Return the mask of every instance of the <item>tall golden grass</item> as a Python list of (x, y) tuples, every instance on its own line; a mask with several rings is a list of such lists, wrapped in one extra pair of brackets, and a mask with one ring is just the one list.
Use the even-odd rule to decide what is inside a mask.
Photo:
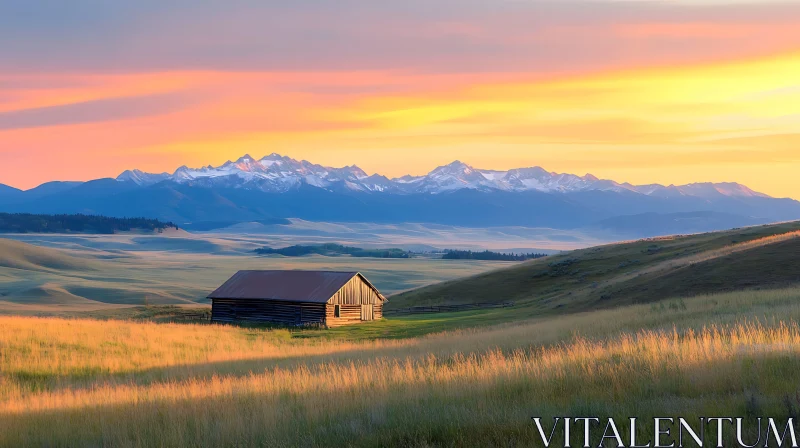
[(797, 290), (718, 295), (687, 300), (683, 306), (639, 306), (490, 329), (443, 334), (405, 340), (360, 342), (290, 339), (288, 332), (245, 329), (233, 327), (0, 317), (0, 391), (0, 446), (341, 446), (532, 445), (537, 437), (529, 417), (562, 415), (635, 416), (669, 415), (694, 416), (753, 414), (782, 417), (793, 411), (800, 378), (800, 334)]

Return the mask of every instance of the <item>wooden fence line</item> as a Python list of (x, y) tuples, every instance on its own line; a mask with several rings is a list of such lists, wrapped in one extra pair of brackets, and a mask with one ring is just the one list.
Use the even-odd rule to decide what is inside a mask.
[(394, 310), (384, 310), (383, 312), (384, 316), (393, 315), (420, 314), (431, 313), (454, 312), (479, 309), (500, 308), (513, 307), (515, 302), (503, 302), (501, 303), (479, 303), (456, 305), (422, 306), (418, 306)]

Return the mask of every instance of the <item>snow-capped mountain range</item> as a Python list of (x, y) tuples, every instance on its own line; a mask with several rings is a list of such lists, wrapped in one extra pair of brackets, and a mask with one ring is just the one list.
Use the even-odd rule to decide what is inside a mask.
[(536, 191), (550, 193), (570, 193), (588, 191), (632, 192), (654, 197), (693, 197), (704, 198), (727, 197), (770, 197), (737, 183), (695, 183), (681, 186), (652, 184), (639, 186), (600, 179), (590, 174), (582, 176), (550, 172), (540, 167), (521, 168), (504, 171), (478, 169), (459, 161), (438, 167), (423, 176), (407, 176), (391, 179), (378, 174), (369, 175), (355, 165), (338, 168), (327, 167), (306, 161), (300, 161), (273, 153), (258, 160), (248, 155), (216, 167), (210, 166), (194, 169), (182, 166), (173, 173), (146, 173), (139, 170), (127, 170), (118, 176), (116, 180), (132, 182), (141, 186), (148, 186), (167, 181), (196, 186), (244, 188), (266, 192), (286, 192), (306, 185), (331, 190), (347, 190), (357, 192), (378, 192), (400, 194), (436, 194), (465, 189), (484, 191), (499, 190), (509, 192)]
[(505, 171), (479, 169), (458, 161), (436, 168), (424, 176), (405, 176), (391, 179), (379, 174), (368, 174), (356, 166), (333, 168), (274, 154), (258, 159), (247, 155), (219, 166), (196, 168), (180, 167), (175, 172), (155, 174), (134, 170), (126, 171), (115, 179), (96, 179), (84, 182), (49, 182), (26, 191), (0, 185), (0, 212), (61, 214), (77, 213), (124, 217), (148, 217), (171, 221), (200, 231), (242, 223), (275, 223), (293, 219), (316, 222), (343, 223), (422, 223), (469, 227), (493, 227), (502, 226), (574, 230), (616, 235), (625, 238), (659, 235), (670, 233), (689, 233), (800, 219), (800, 202), (786, 198), (772, 198), (735, 183), (698, 183), (680, 186), (634, 185), (599, 179), (595, 176), (554, 173), (539, 167), (512, 169)]

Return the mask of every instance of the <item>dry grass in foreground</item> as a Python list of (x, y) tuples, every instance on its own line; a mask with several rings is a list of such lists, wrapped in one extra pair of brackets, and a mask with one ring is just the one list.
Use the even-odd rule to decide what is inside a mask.
[(291, 340), (286, 332), (245, 329), (233, 327), (28, 318), (0, 318), (0, 446), (339, 446), (453, 446), (531, 445), (538, 439), (530, 416), (585, 415), (625, 417), (726, 415), (786, 417), (797, 410), (796, 392), (800, 386), (800, 340), (798, 290), (728, 294), (583, 314), (525, 324), (391, 341)]

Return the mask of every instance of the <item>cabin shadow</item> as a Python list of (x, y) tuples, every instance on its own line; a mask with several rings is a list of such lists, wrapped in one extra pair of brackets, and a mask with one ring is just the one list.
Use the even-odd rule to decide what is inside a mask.
[[(362, 347), (324, 354), (303, 354), (291, 356), (269, 357), (262, 357), (234, 360), (190, 363), (105, 374), (89, 370), (77, 373), (58, 376), (42, 375), (31, 375), (25, 372), (5, 372), (8, 377), (21, 384), (28, 390), (44, 390), (56, 392), (65, 390), (90, 389), (100, 385), (134, 384), (143, 386), (165, 382), (195, 380), (202, 381), (221, 376), (234, 377), (244, 377), (280, 369), (291, 369), (304, 366), (312, 370), (326, 364), (375, 359), (372, 355), (373, 349)], [(394, 359), (412, 355), (404, 352), (408, 351), (412, 345), (376, 347), (374, 350), (380, 350), (382, 359)], [(420, 358), (428, 355), (419, 354)]]

